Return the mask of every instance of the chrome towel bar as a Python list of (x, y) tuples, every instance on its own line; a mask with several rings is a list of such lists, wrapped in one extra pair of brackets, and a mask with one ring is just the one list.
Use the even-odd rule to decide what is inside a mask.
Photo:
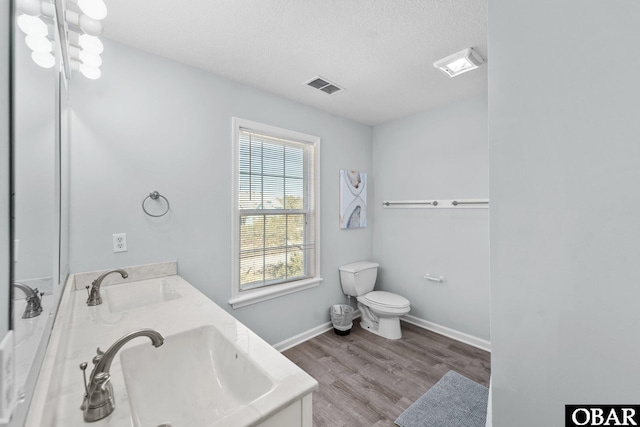
[(458, 201), (455, 200), (450, 203), (454, 206), (461, 205), (487, 205), (490, 203), (487, 201), (466, 201), (468, 202), (462, 201)]
[(386, 201), (388, 202), (383, 202), (383, 205), (389, 207), (387, 206), (394, 205), (412, 205), (423, 204), (436, 206), (438, 205), (438, 201), (433, 200), (435, 201), (406, 201), (402, 202), (400, 201), (396, 202), (392, 202)]
[(456, 208), (460, 209), (465, 208), (488, 208), (489, 203), (488, 199), (459, 199), (455, 200), (408, 200), (386, 201), (382, 203), (383, 207), (388, 208)]

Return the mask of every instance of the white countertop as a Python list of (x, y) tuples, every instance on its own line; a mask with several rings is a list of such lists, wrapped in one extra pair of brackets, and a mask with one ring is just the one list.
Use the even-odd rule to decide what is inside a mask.
[(15, 338), (14, 346), (15, 362), (15, 382), (19, 388), (18, 396), (24, 393), (23, 389), (29, 375), (30, 371), (40, 347), (44, 331), (51, 327), (51, 312), (54, 299), (52, 295), (44, 295), (41, 299), (43, 310), (41, 314), (33, 318), (23, 319), (22, 315), (25, 310), (27, 303), (25, 299), (20, 299), (14, 300), (13, 314)]
[[(116, 404), (116, 410), (104, 419), (93, 423), (84, 423), (81, 407), (84, 394), (82, 373), (78, 366), (83, 362), (88, 362), (87, 377), (91, 370), (91, 362), (98, 346), (104, 351), (122, 336), (133, 330), (145, 328), (155, 329), (165, 337), (203, 325), (213, 325), (227, 338), (238, 345), (266, 372), (272, 377), (277, 385), (261, 403), (227, 422), (234, 427), (255, 425), (269, 416), (315, 390), (317, 382), (267, 343), (179, 276), (172, 275), (164, 277), (125, 283), (102, 288), (104, 304), (90, 308), (86, 305), (87, 293), (83, 290), (76, 292), (72, 276), (66, 287), (47, 351), (26, 425), (30, 427), (48, 426), (52, 427), (97, 426), (121, 427), (131, 425), (130, 408), (119, 356), (116, 356), (111, 367), (111, 375)], [(182, 297), (176, 299), (112, 314), (104, 291), (117, 287), (125, 289), (150, 282), (157, 282), (172, 287)], [(131, 340), (125, 347), (141, 344), (146, 338)]]

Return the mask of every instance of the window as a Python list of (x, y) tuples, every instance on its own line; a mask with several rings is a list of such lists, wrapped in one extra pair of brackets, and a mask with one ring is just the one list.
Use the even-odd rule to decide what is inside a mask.
[(317, 219), (318, 203), (318, 192), (317, 183), (319, 138), (240, 119), (234, 117), (234, 172), (233, 283), (231, 304), (236, 308), (318, 285), (320, 281), (319, 274), (318, 223)]

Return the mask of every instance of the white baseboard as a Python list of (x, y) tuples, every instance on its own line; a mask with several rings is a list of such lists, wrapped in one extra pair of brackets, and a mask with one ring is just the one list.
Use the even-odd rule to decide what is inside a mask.
[[(444, 326), (410, 315), (401, 316), (402, 320), (422, 328), (448, 337), (486, 351), (491, 352), (491, 343), (488, 341)], [(273, 345), (275, 349), (281, 352), (293, 347), (332, 329), (333, 329), (332, 322), (327, 322)], [(360, 313), (358, 309), (354, 313), (354, 319), (360, 317)]]
[[(331, 322), (327, 322), (318, 326), (275, 344), (272, 346), (277, 350), (281, 352), (286, 350), (304, 342), (321, 334), (333, 329), (333, 326)], [(354, 315), (354, 319), (360, 317), (360, 313), (359, 310), (355, 310)]]
[(485, 340), (432, 322), (410, 315), (405, 315), (400, 318), (409, 323), (456, 340), (470, 345), (488, 352), (491, 352), (491, 345), (490, 341)]
[(275, 349), (281, 352), (293, 347), (332, 329), (333, 327), (331, 322), (326, 322), (316, 327), (297, 335), (290, 338), (284, 340), (273, 345)]

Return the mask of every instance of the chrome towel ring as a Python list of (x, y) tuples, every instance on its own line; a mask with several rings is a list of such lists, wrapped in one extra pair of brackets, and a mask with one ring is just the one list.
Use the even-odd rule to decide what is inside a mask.
[[(142, 204), (142, 208), (145, 213), (146, 214), (152, 217), (160, 217), (165, 215), (170, 209), (170, 204), (167, 198), (159, 193), (158, 191), (153, 191), (143, 200)], [(163, 213), (159, 214), (153, 214), (147, 211), (145, 207), (145, 203), (147, 199), (158, 200), (159, 198), (163, 198), (166, 203), (166, 209)]]

